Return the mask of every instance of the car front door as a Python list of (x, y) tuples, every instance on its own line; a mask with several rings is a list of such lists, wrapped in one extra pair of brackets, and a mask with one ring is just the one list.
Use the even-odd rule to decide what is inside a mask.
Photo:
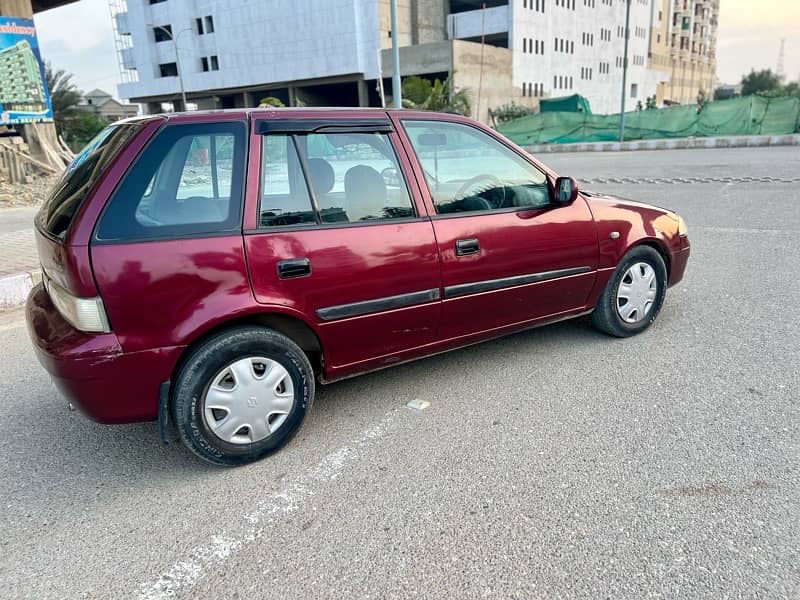
[(432, 220), (442, 262), (443, 300), (440, 339), (454, 338), (545, 318), (565, 316), (585, 306), (596, 277), (598, 245), (595, 224), (586, 202), (580, 197), (570, 205), (552, 204), (548, 176), (525, 156), (493, 135), (469, 122), (421, 116), (400, 118), (405, 138), (416, 156), (418, 178), (427, 183), (429, 210), (436, 213)]
[(247, 186), (259, 196), (248, 200), (248, 217), (255, 221), (245, 228), (245, 249), (256, 301), (304, 318), (318, 333), (325, 353), (327, 374), (331, 376), (392, 362), (392, 354), (434, 342), (441, 311), (439, 259), (432, 226), (421, 201), (419, 188), (408, 184), (403, 172), (409, 169), (409, 158), (394, 150), (400, 141), (385, 113), (378, 117), (351, 119), (327, 118), (255, 119), (252, 124), (250, 169), (259, 176)]

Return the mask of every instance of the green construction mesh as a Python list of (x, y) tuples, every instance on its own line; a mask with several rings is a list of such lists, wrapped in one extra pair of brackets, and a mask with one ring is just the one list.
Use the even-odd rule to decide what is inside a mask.
[[(727, 100), (707, 102), (699, 114), (695, 105), (684, 105), (655, 110), (645, 110), (625, 113), (625, 140), (676, 138), (694, 136), (776, 135), (800, 132), (800, 97), (784, 97), (770, 98), (759, 96), (749, 96)], [(619, 135), (619, 115), (598, 115), (575, 112), (543, 112), (513, 120), (498, 127), (501, 133), (516, 143), (522, 145), (545, 143), (560, 143), (616, 141)]]
[(578, 94), (561, 97), (541, 99), (539, 104), (540, 112), (582, 112), (586, 114), (591, 114), (590, 106), (588, 100), (584, 97)]

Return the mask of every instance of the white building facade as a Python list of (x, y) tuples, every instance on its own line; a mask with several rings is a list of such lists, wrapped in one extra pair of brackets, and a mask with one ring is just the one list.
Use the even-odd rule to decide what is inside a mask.
[[(202, 108), (254, 106), (265, 96), (276, 96), (286, 104), (380, 106), (378, 79), (382, 76), (387, 95), (391, 95), (389, 0), (237, 0), (110, 0), (119, 54), (122, 79), (118, 94), (156, 110), (162, 102), (179, 102), (181, 86), (190, 102)], [(398, 0), (398, 38), (401, 45), (401, 74), (443, 78), (452, 73), (458, 87), (469, 87), (476, 115), (485, 121), (489, 110), (513, 103), (536, 107), (540, 98), (580, 94), (588, 98), (594, 113), (619, 112), (622, 82), (626, 0)], [(664, 75), (648, 69), (648, 47), (655, 0), (631, 0), (626, 109), (631, 110), (655, 92)]]
[[(513, 43), (514, 81), (527, 95), (556, 97), (578, 93), (588, 98), (593, 113), (614, 113), (620, 111), (625, 37), (626, 5), (625, 0), (513, 0), (511, 35)], [(647, 63), (653, 0), (631, 0), (628, 51), (628, 67), (626, 89), (626, 110), (634, 110), (640, 100), (644, 106), (647, 97), (655, 94), (657, 84), (664, 76), (649, 69)]]

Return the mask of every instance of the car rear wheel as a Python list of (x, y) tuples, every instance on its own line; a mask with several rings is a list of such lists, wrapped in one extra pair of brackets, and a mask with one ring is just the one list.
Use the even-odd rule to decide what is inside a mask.
[(619, 337), (627, 337), (640, 333), (649, 327), (659, 313), (665, 297), (667, 282), (667, 274), (664, 262), (660, 254), (651, 246), (637, 246), (629, 251), (621, 260), (601, 296), (592, 315), (592, 321), (595, 327), (604, 332)]
[(172, 397), (173, 416), (181, 438), (190, 450), (206, 461), (222, 466), (236, 466), (255, 461), (283, 447), (298, 431), (312, 403), (314, 394), (314, 379), (312, 367), (303, 351), (288, 337), (269, 329), (253, 326), (243, 326), (230, 329), (211, 337), (192, 351), (185, 361), (175, 380)]

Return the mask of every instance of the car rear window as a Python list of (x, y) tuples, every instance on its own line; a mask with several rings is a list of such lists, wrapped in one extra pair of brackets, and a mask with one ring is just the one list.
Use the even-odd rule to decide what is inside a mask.
[(124, 123), (111, 125), (102, 131), (77, 155), (61, 177), (38, 213), (36, 218), (38, 226), (45, 231), (59, 238), (64, 238), (74, 216), (95, 183), (104, 172), (115, 155), (126, 144), (139, 128), (139, 123)]

